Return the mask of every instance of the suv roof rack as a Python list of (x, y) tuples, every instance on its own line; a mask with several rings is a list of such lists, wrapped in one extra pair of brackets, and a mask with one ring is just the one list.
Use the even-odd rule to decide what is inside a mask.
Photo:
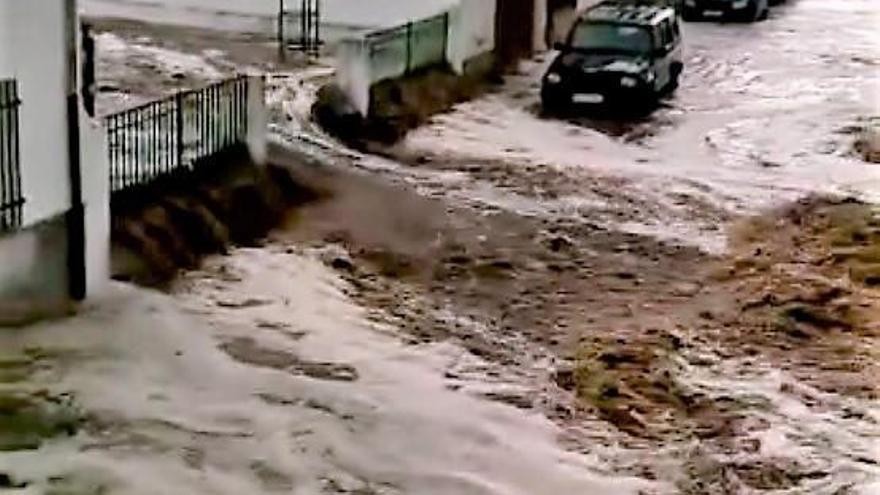
[(668, 6), (667, 2), (660, 0), (606, 0), (587, 10), (580, 17), (585, 20), (619, 22), (641, 25), (653, 25), (662, 19), (670, 15), (674, 15), (674, 9)]

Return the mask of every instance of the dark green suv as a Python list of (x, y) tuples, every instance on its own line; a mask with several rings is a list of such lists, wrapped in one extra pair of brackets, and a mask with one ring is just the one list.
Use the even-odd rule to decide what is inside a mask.
[(587, 10), (575, 23), (565, 43), (555, 46), (560, 52), (543, 77), (541, 96), (545, 111), (555, 112), (567, 109), (579, 104), (621, 107), (643, 106), (657, 100), (659, 96), (676, 88), (684, 66), (682, 58), (682, 40), (678, 16), (673, 8), (653, 5), (613, 2), (606, 2)]

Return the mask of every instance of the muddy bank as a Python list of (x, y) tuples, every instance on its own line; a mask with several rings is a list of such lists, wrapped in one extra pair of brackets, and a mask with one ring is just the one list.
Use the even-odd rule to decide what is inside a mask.
[(112, 199), (112, 269), (114, 279), (152, 286), (160, 286), (172, 280), (179, 270), (196, 268), (204, 255), (224, 253), (232, 246), (250, 246), (256, 244), (296, 206), (319, 196), (317, 191), (300, 186), (292, 177), (288, 169), (270, 164), (264, 167), (254, 165), (243, 148), (230, 152), (198, 166), (194, 172), (170, 176), (147, 187), (116, 194)]

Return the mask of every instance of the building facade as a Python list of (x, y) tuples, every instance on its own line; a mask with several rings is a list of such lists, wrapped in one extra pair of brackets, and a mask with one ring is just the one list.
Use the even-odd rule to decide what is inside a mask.
[(0, 0), (0, 83), (4, 87), (0, 133), (0, 206), (7, 221), (0, 223), (0, 320), (15, 318), (15, 314), (82, 299), (98, 291), (107, 279), (109, 260), (109, 215), (108, 174), (103, 132), (85, 111), (82, 99), (82, 38), (75, 0)]

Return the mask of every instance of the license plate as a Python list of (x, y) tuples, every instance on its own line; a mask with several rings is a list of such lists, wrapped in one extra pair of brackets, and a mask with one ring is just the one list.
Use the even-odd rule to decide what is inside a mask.
[(582, 93), (578, 94), (573, 94), (573, 103), (583, 103), (592, 104), (603, 103), (604, 99), (603, 95), (594, 93)]
[(703, 12), (703, 15), (707, 17), (722, 17), (724, 13), (720, 10), (707, 10)]

